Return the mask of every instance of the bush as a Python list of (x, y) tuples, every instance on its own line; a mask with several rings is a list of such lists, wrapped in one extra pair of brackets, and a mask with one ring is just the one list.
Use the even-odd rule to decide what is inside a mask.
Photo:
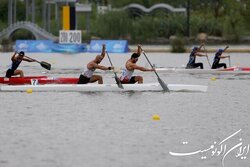
[(91, 25), (91, 34), (93, 34), (96, 36), (100, 36), (101, 38), (112, 39), (116, 39), (127, 38), (125, 37), (129, 34), (130, 26), (131, 26), (130, 19), (128, 19), (128, 15), (124, 12), (114, 11), (101, 15), (97, 16), (97, 17), (93, 22)]
[(241, 23), (241, 20), (239, 16), (238, 18), (236, 14), (234, 17), (227, 16), (225, 20), (224, 27), (224, 33), (223, 35), (227, 41), (234, 43), (238, 42), (240, 38), (240, 33), (242, 33), (243, 27)]
[(170, 14), (166, 15), (159, 12), (152, 16), (147, 15), (140, 17), (132, 17), (128, 15), (125, 11), (112, 11), (102, 15), (96, 15), (94, 20), (91, 25), (91, 35), (92, 35), (107, 39), (126, 39), (133, 43), (146, 43), (152, 40), (160, 38), (169, 38), (171, 35), (182, 34), (185, 32), (185, 17), (181, 15)]
[(3, 52), (7, 52), (12, 50), (11, 47), (11, 40), (7, 38), (3, 38), (1, 41), (2, 49)]
[(196, 15), (191, 17), (191, 33), (194, 37), (195, 36), (200, 33), (205, 33), (211, 36), (222, 36), (223, 34), (223, 22), (222, 22), (218, 19), (214, 18), (210, 16), (209, 16)]
[(134, 20), (133, 21), (131, 32), (133, 42), (134, 41), (142, 41), (146, 42), (152, 39), (163, 38), (168, 38), (173, 35), (182, 34), (184, 33), (184, 19), (182, 16), (172, 15), (159, 15), (157, 16), (145, 16), (141, 18)]
[(181, 37), (173, 37), (173, 39), (171, 39), (171, 42), (172, 52), (177, 53), (182, 53), (186, 51), (185, 47), (185, 43), (183, 38)]

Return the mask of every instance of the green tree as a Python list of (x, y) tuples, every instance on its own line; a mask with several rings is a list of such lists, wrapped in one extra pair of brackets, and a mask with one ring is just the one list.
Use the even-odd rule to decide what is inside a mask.
[(0, 7), (0, 21), (5, 22), (8, 20), (8, 0), (1, 0)]

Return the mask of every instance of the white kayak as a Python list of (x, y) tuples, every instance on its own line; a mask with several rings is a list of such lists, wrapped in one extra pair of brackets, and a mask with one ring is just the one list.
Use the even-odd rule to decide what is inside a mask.
[[(124, 89), (118, 88), (117, 84), (100, 84), (102, 85), (94, 84), (85, 84), (81, 85), (75, 84), (56, 84), (34, 85), (16, 85), (12, 86), (10, 85), (6, 85), (0, 86), (0, 91), (15, 92), (21, 92), (26, 91), (31, 89), (32, 91), (37, 92), (46, 92), (50, 91), (67, 92), (113, 92), (134, 91), (164, 91), (159, 83), (149, 83), (147, 84), (123, 84)], [(185, 92), (206, 92), (207, 90), (207, 86), (199, 85), (174, 84), (169, 84), (167, 85), (170, 91)]]
[(156, 68), (156, 71), (160, 73), (176, 73), (193, 74), (225, 74), (242, 75), (249, 75), (250, 73), (250, 69), (249, 71), (247, 67), (245, 71), (245, 68), (237, 67), (230, 67), (232, 68), (224, 69), (194, 69), (176, 68)]

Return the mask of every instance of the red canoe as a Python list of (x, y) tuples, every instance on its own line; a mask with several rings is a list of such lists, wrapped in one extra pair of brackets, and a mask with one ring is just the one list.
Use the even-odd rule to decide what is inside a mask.
[(79, 79), (80, 78), (61, 78), (47, 77), (49, 78), (45, 78), (37, 79), (37, 83), (38, 82), (37, 84), (73, 84), (77, 84), (77, 83)]
[(78, 82), (78, 78), (58, 78), (43, 76), (29, 76), (25, 77), (21, 77), (23, 78), (17, 77), (8, 78), (0, 77), (0, 84), (17, 85), (35, 84), (76, 84)]
[(250, 67), (245, 67), (233, 66), (235, 67), (231, 67), (224, 69), (221, 70), (223, 71), (250, 71)]
[(14, 77), (8, 78), (4, 77), (0, 77), (0, 84), (5, 84), (16, 85), (31, 84), (31, 79), (38, 79), (47, 78), (47, 76), (26, 76), (24, 77)]

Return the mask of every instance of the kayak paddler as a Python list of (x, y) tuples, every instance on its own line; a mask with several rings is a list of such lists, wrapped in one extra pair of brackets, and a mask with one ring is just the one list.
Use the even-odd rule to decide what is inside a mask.
[(156, 69), (150, 69), (139, 66), (136, 64), (141, 54), (142, 50), (140, 45), (138, 45), (138, 48), (137, 53), (134, 53), (132, 54), (130, 59), (128, 60), (127, 61), (125, 65), (125, 69), (122, 70), (122, 74), (120, 78), (122, 84), (133, 84), (137, 82), (140, 84), (144, 83), (143, 82), (143, 77), (141, 76), (133, 76), (133, 74), (134, 70), (147, 71), (153, 71)]
[(196, 56), (203, 57), (208, 56), (200, 52), (201, 48), (203, 45), (199, 46), (201, 47), (195, 47), (193, 48), (191, 54), (190, 52), (189, 60), (187, 64), (186, 69), (198, 68), (199, 67), (201, 69), (203, 69), (203, 63), (195, 63), (196, 59)]
[(227, 68), (227, 65), (224, 63), (219, 63), (220, 61), (220, 59), (229, 58), (231, 57), (229, 56), (223, 56), (222, 53), (225, 52), (228, 47), (224, 48), (226, 49), (219, 49), (215, 54), (214, 61), (213, 59), (212, 69), (216, 69), (222, 67)]
[(92, 83), (98, 81), (98, 84), (103, 84), (103, 80), (102, 76), (98, 75), (94, 75), (95, 70), (98, 69), (106, 71), (107, 70), (112, 70), (115, 68), (113, 67), (108, 67), (99, 65), (105, 56), (106, 46), (104, 43), (102, 46), (102, 51), (101, 55), (97, 55), (94, 60), (93, 60), (87, 64), (86, 71), (85, 69), (79, 77), (78, 85), (79, 84), (83, 84)]
[(22, 51), (18, 52), (20, 53), (15, 52), (12, 57), (11, 59), (12, 63), (9, 67), (7, 71), (6, 72), (6, 76), (4, 77), (11, 78), (12, 76), (19, 75), (21, 76), (19, 77), (24, 77), (24, 74), (22, 70), (19, 70), (17, 69), (22, 61), (33, 62), (34, 62), (34, 60), (30, 58), (26, 57), (25, 58), (25, 53)]

